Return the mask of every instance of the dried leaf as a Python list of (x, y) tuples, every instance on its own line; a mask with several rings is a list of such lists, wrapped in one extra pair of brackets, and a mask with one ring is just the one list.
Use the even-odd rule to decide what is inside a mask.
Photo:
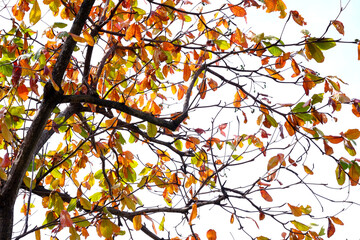
[(335, 232), (335, 228), (331, 220), (329, 219), (331, 218), (328, 218), (328, 222), (327, 237), (330, 238)]
[(337, 20), (333, 21), (332, 22), (333, 25), (340, 34), (344, 35), (344, 27), (343, 23)]

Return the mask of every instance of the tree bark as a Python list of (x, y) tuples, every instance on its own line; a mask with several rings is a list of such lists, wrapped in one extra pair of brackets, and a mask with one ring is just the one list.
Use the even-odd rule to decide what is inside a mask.
[[(44, 88), (44, 97), (36, 116), (25, 137), (18, 153), (12, 164), (11, 169), (6, 182), (1, 182), (0, 195), (0, 240), (11, 240), (12, 235), (14, 206), (23, 178), (30, 163), (35, 153), (37, 146), (47, 122), (57, 104), (61, 102), (62, 95), (62, 91), (57, 92), (49, 81)], [(53, 79), (58, 86), (60, 86), (65, 72), (75, 47), (76, 43), (70, 36), (65, 42), (63, 46), (53, 70), (52, 75)], [(70, 32), (79, 35), (87, 19), (95, 0), (84, 0), (77, 14), (71, 29)]]

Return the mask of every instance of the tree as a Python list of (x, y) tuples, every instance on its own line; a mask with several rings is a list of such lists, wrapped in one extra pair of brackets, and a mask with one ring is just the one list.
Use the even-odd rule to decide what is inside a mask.
[[(226, 215), (228, 223), (236, 225), (237, 233), (260, 239), (269, 239), (247, 229), (248, 222), (272, 221), (282, 228), (283, 239), (320, 239), (324, 235), (331, 237), (335, 231), (335, 224), (344, 224), (333, 212), (325, 216), (312, 210), (312, 206), (290, 202), (281, 194), (301, 186), (307, 189), (306, 195), (317, 200), (319, 209), (327, 199), (323, 190), (332, 191), (326, 183), (310, 181), (321, 171), (307, 156), (311, 150), (327, 156), (331, 177), (322, 181), (336, 180), (339, 186), (358, 186), (360, 169), (354, 145), (360, 134), (358, 128), (342, 129), (341, 134), (326, 126), (349, 113), (360, 118), (360, 99), (350, 99), (341, 89), (344, 82), (337, 76), (324, 76), (313, 69), (314, 63), (323, 63), (328, 50), (340, 44), (356, 44), (360, 57), (360, 44), (356, 41), (335, 40), (326, 34), (333, 27), (344, 36), (344, 26), (338, 18), (346, 7), (341, 7), (339, 16), (330, 23), (322, 36), (311, 36), (311, 32), (303, 31), (303, 37), (296, 42), (286, 42), (286, 26), (293, 28), (307, 24), (298, 11), (288, 11), (283, 0), (247, 0), (216, 3), (174, 0), (159, 1), (111, 0), (98, 1), (90, 0), (55, 1), (19, 0), (6, 5), (11, 7), (12, 21), (1, 33), (1, 108), (0, 122), (1, 132), (0, 239), (25, 238), (32, 234), (37, 240), (46, 229), (51, 229), (52, 236), (69, 231), (70, 239), (87, 238), (91, 231), (106, 239), (125, 234), (132, 236), (137, 230), (150, 239), (200, 239), (199, 226), (206, 229), (206, 239), (216, 239), (217, 231), (203, 223), (204, 218), (197, 219), (199, 211), (211, 208)], [(283, 31), (279, 37), (256, 33), (245, 28), (248, 12), (278, 14), (283, 21)], [(20, 232), (13, 233), (13, 211), (24, 213), (24, 225)], [(43, 209), (41, 222), (30, 225), (31, 208)], [(274, 89), (292, 93), (284, 100)], [(19, 195), (22, 207), (14, 211)], [(312, 227), (310, 222), (316, 222), (327, 227)], [(46, 21), (47, 29), (40, 28), (41, 19)], [(44, 8), (54, 16), (44, 15)], [(34, 203), (33, 198), (43, 201)]]

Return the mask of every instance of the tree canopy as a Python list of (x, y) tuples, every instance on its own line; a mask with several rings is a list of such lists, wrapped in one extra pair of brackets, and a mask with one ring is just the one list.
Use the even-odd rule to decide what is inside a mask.
[[(360, 136), (360, 130), (347, 127), (346, 118), (360, 118), (360, 100), (343, 92), (342, 87), (347, 83), (338, 76), (327, 76), (316, 70), (318, 63), (326, 64), (326, 55), (342, 44), (352, 45), (360, 60), (360, 44), (358, 40), (343, 40), (345, 29), (341, 19), (349, 3), (340, 7), (338, 15), (325, 26), (323, 35), (315, 36), (305, 29), (308, 21), (296, 10), (287, 9), (286, 0), (250, 0), (236, 1), (188, 0), (9, 0), (1, 10), (5, 22), (0, 33), (0, 180), (0, 240), (57, 238), (84, 239), (163, 239), (210, 240), (229, 238), (233, 233), (236, 239), (329, 239), (343, 222), (331, 206), (338, 203), (348, 206), (357, 204), (346, 198), (339, 200), (334, 196), (341, 190), (351, 191), (359, 185), (360, 168), (356, 150), (356, 141)], [(250, 25), (262, 23), (247, 21), (251, 14), (266, 17), (275, 14), (282, 20), (279, 36), (253, 31)], [(288, 41), (289, 29), (302, 33), (300, 39)], [(263, 221), (272, 227), (272, 232), (261, 231)], [(220, 222), (229, 231), (225, 237), (219, 227)], [(14, 222), (14, 214), (23, 216), (19, 223)], [(335, 29), (337, 36), (328, 36), (329, 29)], [(321, 156), (322, 160), (313, 160), (314, 155)], [(340, 125), (340, 131), (333, 127), (336, 122)]]

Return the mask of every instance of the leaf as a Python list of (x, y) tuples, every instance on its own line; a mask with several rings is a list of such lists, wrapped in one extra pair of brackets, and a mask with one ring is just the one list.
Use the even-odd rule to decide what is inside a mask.
[(333, 25), (340, 34), (344, 35), (344, 27), (343, 23), (337, 20), (333, 21), (332, 22)]
[(214, 43), (222, 50), (227, 50), (231, 47), (229, 42), (225, 40), (214, 40)]
[(277, 71), (267, 68), (264, 69), (269, 73), (270, 76), (276, 79), (281, 81), (285, 80), (284, 77), (282, 77), (279, 73), (278, 75)]
[(0, 125), (1, 127), (1, 131), (2, 137), (3, 137), (5, 141), (11, 143), (13, 139), (13, 135), (12, 134), (9, 130), (7, 126), (4, 121), (1, 121)]
[(294, 59), (292, 59), (291, 64), (292, 68), (294, 72), (294, 74), (290, 77), (295, 77), (299, 75), (300, 75), (300, 70), (298, 66), (298, 65)]
[(291, 14), (294, 21), (301, 26), (308, 24), (304, 21), (304, 18), (297, 12), (299, 11), (290, 11)]
[(323, 138), (334, 144), (337, 144), (343, 141), (344, 139), (343, 137), (339, 136), (323, 136)]
[(189, 225), (192, 225), (192, 220), (196, 218), (197, 214), (197, 205), (195, 202), (192, 206), (192, 209), (189, 220)]
[(335, 228), (331, 220), (329, 219), (331, 218), (328, 218), (328, 222), (327, 237), (330, 238), (335, 232)]
[(100, 224), (100, 231), (102, 235), (103, 236), (108, 239), (110, 239), (111, 238), (113, 234), (113, 230), (111, 222), (109, 219), (103, 219)]
[(209, 229), (206, 234), (207, 239), (210, 240), (215, 240), (217, 239), (216, 232), (215, 230), (211, 229)]
[(203, 99), (205, 98), (207, 90), (206, 79), (204, 79), (201, 83), (199, 87), (199, 90), (200, 98)]
[(160, 231), (164, 231), (164, 227), (165, 217), (164, 215), (160, 223), (159, 228)]
[(335, 172), (337, 181), (339, 185), (343, 185), (345, 181), (345, 177), (346, 175), (342, 167), (340, 166), (342, 165), (338, 165)]
[(41, 240), (41, 236), (40, 229), (39, 229), (35, 231), (35, 239), (37, 240)]
[(307, 174), (312, 175), (313, 175), (313, 171), (308, 167), (305, 165), (304, 166), (304, 170)]
[(156, 125), (152, 124), (153, 123), (148, 122), (147, 127), (147, 132), (148, 136), (152, 138), (156, 136), (157, 132), (157, 128)]
[(60, 214), (60, 223), (61, 227), (72, 227), (73, 223), (73, 222), (69, 214), (66, 210), (62, 210)]
[(357, 46), (358, 56), (358, 60), (360, 60), (360, 41)]
[(234, 222), (234, 214), (232, 214), (230, 219), (230, 223), (233, 224)]
[(268, 114), (265, 115), (267, 120), (268, 120), (271, 125), (272, 126), (276, 128), (278, 125), (277, 121), (271, 116)]
[(86, 31), (83, 32), (84, 38), (89, 46), (94, 46), (94, 40), (92, 36)]
[(344, 225), (344, 224), (339, 218), (332, 216), (334, 217), (330, 217), (332, 221), (336, 224), (340, 225)]
[(199, 18), (198, 24), (197, 27), (199, 32), (200, 32), (204, 31), (206, 26), (205, 25), (206, 22), (203, 16), (201, 15)]
[(358, 139), (360, 136), (360, 131), (357, 129), (351, 129), (347, 130), (344, 134), (344, 138), (345, 137), (352, 140)]
[(26, 86), (22, 83), (17, 87), (17, 91), (20, 98), (24, 101), (25, 101), (29, 98), (28, 97), (29, 92)]
[(290, 222), (299, 230), (302, 231), (307, 231), (311, 228), (310, 227), (297, 221), (294, 220)]
[(39, 5), (37, 1), (38, 0), (35, 0), (33, 4), (33, 6), (30, 12), (29, 19), (30, 23), (33, 25), (34, 25), (40, 20), (41, 16), (41, 10)]
[(309, 42), (307, 41), (305, 45), (305, 53), (307, 57), (309, 60), (314, 59), (315, 59), (316, 62), (321, 63), (325, 60), (324, 56), (322, 52), (318, 46), (311, 42)]
[(274, 200), (272, 198), (265, 189), (260, 189), (261, 195), (266, 201), (271, 202)]
[(332, 155), (334, 153), (333, 148), (329, 146), (325, 140), (323, 141), (324, 145), (325, 153), (327, 155)]
[(184, 64), (183, 77), (184, 81), (188, 81), (190, 77), (191, 73), (191, 71), (188, 63), (186, 63)]
[(235, 16), (240, 17), (245, 17), (246, 15), (247, 14), (245, 9), (239, 6), (234, 5), (232, 4), (228, 4), (228, 7), (229, 5), (231, 11)]
[(72, 37), (74, 41), (84, 43), (86, 42), (86, 39), (70, 32), (68, 34)]
[(142, 228), (141, 215), (137, 215), (133, 217), (133, 221), (134, 229), (137, 231), (141, 229)]
[(164, 42), (160, 44), (162, 45), (161, 46), (164, 51), (171, 51), (175, 50), (175, 48), (173, 44), (168, 42)]
[(358, 184), (360, 175), (360, 169), (356, 162), (354, 162), (351, 166), (349, 170), (349, 177), (351, 185), (352, 186), (356, 186)]
[(279, 156), (275, 156), (271, 158), (270, 159), (268, 162), (267, 169), (268, 171), (275, 167), (277, 165), (278, 165), (280, 159)]
[(288, 203), (289, 208), (290, 206), (291, 211), (294, 216), (298, 217), (302, 215), (302, 212), (300, 207), (298, 207), (291, 205)]
[(355, 149), (350, 141), (346, 140), (345, 142), (344, 140), (344, 146), (346, 150), (351, 156), (355, 156), (356, 155), (356, 151)]
[(90, 202), (85, 198), (81, 197), (80, 199), (80, 203), (82, 207), (86, 210), (91, 210), (92, 207)]

